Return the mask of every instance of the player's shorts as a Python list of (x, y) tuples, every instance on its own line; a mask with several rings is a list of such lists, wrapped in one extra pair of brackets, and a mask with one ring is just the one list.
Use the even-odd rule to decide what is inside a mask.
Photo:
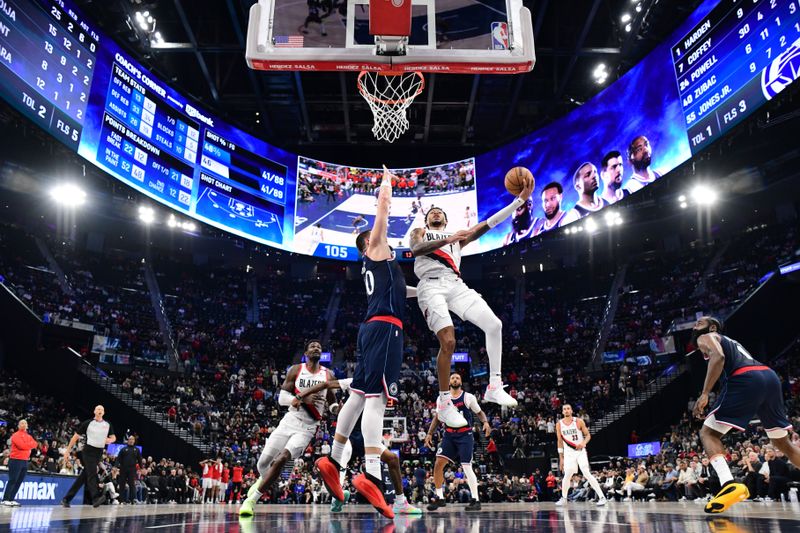
[(301, 456), (304, 451), (315, 435), (318, 426), (317, 422), (309, 423), (304, 421), (293, 412), (289, 412), (284, 416), (276, 429), (271, 433), (266, 442), (262, 455), (266, 455), (273, 459), (284, 450), (289, 450), (292, 459), (296, 459)]
[(436, 333), (449, 326), (453, 326), (453, 322), (449, 312), (455, 313), (462, 321), (468, 309), (477, 303), (484, 302), (482, 296), (476, 291), (468, 287), (460, 277), (449, 276), (436, 279), (422, 278), (418, 284), (417, 289), (417, 301), (429, 328)]
[(374, 318), (360, 326), (357, 341), (357, 358), (356, 367), (350, 388), (352, 392), (368, 397), (377, 397), (384, 393), (389, 398), (397, 400), (398, 388), (403, 351), (403, 333), (402, 324), (396, 319), (390, 322)]
[(443, 457), (453, 463), (471, 464), (473, 457), (474, 443), (473, 428), (468, 426), (467, 431), (457, 432), (459, 431), (451, 432), (445, 431), (442, 442), (436, 453), (437, 457)]
[(211, 478), (202, 478), (202, 488), (205, 489), (210, 489), (214, 488), (214, 480)]
[(725, 435), (732, 427), (743, 432), (756, 415), (771, 438), (783, 438), (792, 427), (786, 413), (780, 379), (772, 369), (764, 366), (739, 368), (727, 381), (720, 392), (718, 399), (706, 418), (705, 425)]
[(585, 450), (577, 451), (572, 451), (565, 447), (564, 454), (564, 472), (576, 473), (579, 471), (585, 475), (591, 473), (591, 470), (588, 459), (588, 454)]

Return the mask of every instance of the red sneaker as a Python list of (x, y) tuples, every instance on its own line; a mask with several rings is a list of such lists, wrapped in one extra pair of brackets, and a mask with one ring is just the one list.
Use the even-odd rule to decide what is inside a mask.
[(340, 501), (345, 501), (344, 493), (340, 484), (340, 473), (339, 469), (329, 457), (325, 456), (318, 459), (315, 464), (320, 473), (323, 482), (330, 495)]
[(353, 484), (358, 492), (362, 494), (375, 509), (386, 518), (390, 519), (394, 519), (394, 513), (391, 508), (386, 503), (383, 495), (383, 491), (377, 486), (364, 474), (360, 474), (353, 479)]

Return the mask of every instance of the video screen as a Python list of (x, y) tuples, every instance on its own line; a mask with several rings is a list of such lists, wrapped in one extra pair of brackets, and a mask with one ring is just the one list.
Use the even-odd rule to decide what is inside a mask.
[[(383, 176), (383, 169), (346, 166), (300, 157), (298, 161), (294, 251), (315, 256), (354, 260), (359, 259), (355, 241), (358, 234), (372, 227), (376, 211), (378, 190)], [(395, 176), (388, 231), (389, 245), (398, 250), (408, 249), (411, 230), (424, 226), (424, 214), (434, 206), (443, 209), (448, 215), (447, 231), (454, 232), (478, 224), (478, 210), (474, 158), (431, 167), (390, 169)]]

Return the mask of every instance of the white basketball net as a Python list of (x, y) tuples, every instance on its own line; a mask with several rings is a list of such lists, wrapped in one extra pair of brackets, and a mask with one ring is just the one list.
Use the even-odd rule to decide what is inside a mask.
[(376, 139), (392, 142), (409, 129), (409, 123), (406, 115), (406, 111), (413, 101), (424, 89), (424, 76), (419, 72), (397, 73), (382, 73), (362, 71), (358, 78), (358, 90), (370, 107), (374, 118), (374, 124), (372, 131)]

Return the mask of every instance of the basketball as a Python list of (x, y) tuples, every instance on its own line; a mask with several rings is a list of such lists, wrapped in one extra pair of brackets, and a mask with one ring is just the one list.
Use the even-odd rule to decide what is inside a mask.
[(515, 167), (510, 169), (505, 176), (505, 187), (509, 193), (515, 196), (519, 195), (523, 189), (525, 184), (528, 180), (535, 181), (532, 173), (526, 167)]

